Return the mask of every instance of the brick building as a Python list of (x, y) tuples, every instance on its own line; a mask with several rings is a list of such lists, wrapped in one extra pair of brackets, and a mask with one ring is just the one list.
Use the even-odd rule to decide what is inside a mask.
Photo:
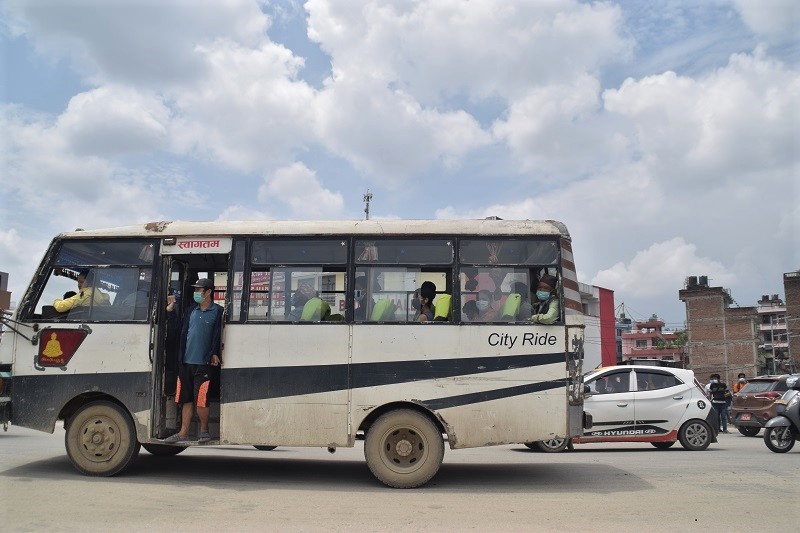
[(800, 372), (800, 270), (793, 272), (785, 273), (783, 277), (784, 286), (786, 317), (788, 338), (788, 359), (792, 366), (791, 370), (794, 372)]
[(728, 291), (721, 287), (710, 287), (706, 276), (692, 276), (687, 279), (685, 288), (679, 291), (679, 298), (685, 303), (687, 322), (686, 367), (693, 369), (700, 381), (707, 381), (711, 373), (719, 373), (724, 381), (731, 384), (739, 372), (744, 372), (749, 378), (766, 372), (766, 361), (759, 360), (757, 346), (758, 338), (758, 315), (755, 307), (729, 307), (734, 302)]

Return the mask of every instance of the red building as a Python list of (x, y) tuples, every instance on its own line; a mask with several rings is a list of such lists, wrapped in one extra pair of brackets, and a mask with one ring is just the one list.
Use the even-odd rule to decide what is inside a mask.
[(682, 357), (683, 349), (680, 337), (676, 332), (663, 332), (664, 323), (655, 316), (645, 322), (636, 322), (629, 333), (622, 333), (622, 364), (656, 364), (665, 366), (682, 367), (683, 363)]

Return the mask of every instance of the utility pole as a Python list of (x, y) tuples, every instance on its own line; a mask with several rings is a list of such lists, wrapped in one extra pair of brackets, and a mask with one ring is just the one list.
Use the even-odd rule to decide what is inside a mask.
[(363, 200), (365, 203), (364, 214), (365, 212), (365, 220), (369, 220), (369, 204), (373, 197), (368, 188), (367, 193), (363, 195)]

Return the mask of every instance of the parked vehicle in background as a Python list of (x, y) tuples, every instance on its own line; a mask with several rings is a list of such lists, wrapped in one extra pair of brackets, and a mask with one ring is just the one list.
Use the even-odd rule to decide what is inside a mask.
[(776, 453), (785, 453), (792, 449), (796, 440), (800, 437), (800, 376), (791, 376), (785, 381), (789, 389), (775, 404), (777, 415), (766, 423), (764, 437), (765, 445), (772, 451)]
[(550, 452), (564, 451), (571, 443), (608, 442), (648, 442), (658, 449), (668, 449), (678, 441), (687, 450), (704, 450), (715, 440), (719, 430), (718, 416), (691, 370), (636, 365), (608, 367), (589, 374), (585, 377), (584, 411), (591, 416), (592, 426), (581, 436), (571, 440), (555, 438), (526, 444), (530, 448)]
[(769, 420), (776, 415), (776, 403), (789, 388), (787, 384), (787, 379), (795, 375), (786, 374), (777, 376), (760, 376), (752, 379), (744, 386), (740, 392), (734, 395), (730, 412), (731, 419), (739, 432), (746, 436), (756, 436)]

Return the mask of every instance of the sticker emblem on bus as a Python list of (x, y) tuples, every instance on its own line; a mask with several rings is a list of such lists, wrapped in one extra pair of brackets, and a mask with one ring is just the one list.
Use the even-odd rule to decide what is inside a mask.
[(58, 329), (49, 328), (42, 330), (39, 339), (39, 347), (37, 361), (39, 366), (46, 367), (61, 367), (66, 366), (86, 337), (89, 332), (85, 329)]

